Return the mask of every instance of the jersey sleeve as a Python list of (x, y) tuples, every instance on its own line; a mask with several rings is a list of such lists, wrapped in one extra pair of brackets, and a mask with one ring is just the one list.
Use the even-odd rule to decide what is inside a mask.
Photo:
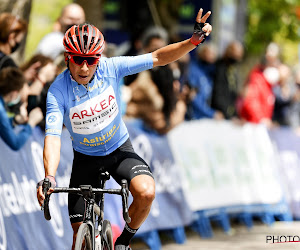
[(139, 72), (153, 68), (153, 64), (152, 53), (136, 56), (128, 56), (114, 57), (112, 58), (116, 73), (118, 79), (120, 79), (124, 77), (125, 76), (139, 73)]
[(48, 92), (47, 97), (47, 102), (46, 123), (45, 134), (46, 136), (51, 135), (60, 137), (61, 135), (63, 125), (64, 107), (64, 98), (62, 93), (60, 89), (56, 88), (55, 86), (51, 86)]

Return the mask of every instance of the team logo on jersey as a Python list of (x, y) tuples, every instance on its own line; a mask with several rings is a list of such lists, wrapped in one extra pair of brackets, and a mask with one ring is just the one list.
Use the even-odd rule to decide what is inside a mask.
[(73, 132), (79, 134), (90, 134), (98, 132), (109, 125), (114, 119), (118, 115), (119, 111), (117, 102), (114, 90), (112, 86), (109, 86), (102, 94), (98, 95), (93, 98), (88, 100), (81, 104), (71, 108), (70, 111), (69, 118), (71, 122)]

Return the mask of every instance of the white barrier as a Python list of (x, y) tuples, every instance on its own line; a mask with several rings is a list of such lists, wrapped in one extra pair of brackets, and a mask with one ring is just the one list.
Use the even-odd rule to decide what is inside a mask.
[(277, 158), (266, 128), (262, 126), (248, 124), (243, 126), (239, 126), (227, 121), (202, 120), (198, 121), (187, 122), (182, 124), (170, 132), (168, 136), (173, 153), (180, 170), (184, 185), (184, 192), (188, 202), (193, 211), (212, 208), (240, 205), (259, 204), (274, 204), (279, 202), (282, 198), (283, 194), (281, 186), (278, 180), (278, 165), (276, 161)]

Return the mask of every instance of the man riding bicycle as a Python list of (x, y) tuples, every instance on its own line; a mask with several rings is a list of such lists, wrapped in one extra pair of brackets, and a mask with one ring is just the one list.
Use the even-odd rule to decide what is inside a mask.
[[(98, 177), (100, 172), (108, 171), (113, 178), (120, 184), (122, 179), (126, 179), (129, 185), (129, 189), (133, 197), (133, 201), (129, 209), (129, 215), (132, 219), (130, 223), (126, 223), (123, 232), (117, 239), (115, 245), (115, 250), (130, 249), (129, 244), (132, 238), (149, 214), (152, 202), (155, 197), (155, 183), (150, 169), (146, 162), (135, 153), (132, 147), (126, 127), (122, 119), (120, 108), (119, 82), (124, 76), (137, 73), (158, 66), (163, 66), (178, 59), (192, 50), (208, 36), (212, 29), (211, 25), (205, 22), (210, 15), (209, 11), (202, 17), (203, 10), (201, 8), (196, 19), (193, 36), (189, 39), (163, 47), (151, 53), (132, 57), (119, 57), (107, 58), (101, 57), (104, 47), (104, 39), (102, 34), (97, 28), (90, 24), (74, 25), (66, 32), (63, 41), (65, 49), (65, 59), (68, 69), (59, 75), (48, 90), (47, 101), (46, 130), (43, 155), (44, 159), (45, 176), (50, 179), (53, 188), (56, 184), (55, 175), (59, 163), (61, 143), (60, 136), (64, 124), (70, 133), (74, 152), (74, 158), (70, 183), (70, 187), (79, 187), (79, 185), (87, 185), (98, 186)], [(83, 220), (84, 208), (84, 200), (79, 196), (69, 194), (68, 201), (69, 215), (73, 230), (73, 250), (78, 229)], [(41, 186), (44, 181), (39, 181), (37, 188), (37, 196), (40, 206), (45, 199)]]

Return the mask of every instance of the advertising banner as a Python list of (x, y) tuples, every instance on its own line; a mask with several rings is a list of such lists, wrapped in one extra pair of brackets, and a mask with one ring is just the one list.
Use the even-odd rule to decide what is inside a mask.
[(134, 121), (126, 123), (134, 149), (148, 164), (152, 171), (155, 180), (156, 190), (156, 197), (153, 203), (149, 216), (138, 232), (141, 233), (145, 231), (149, 231), (155, 229), (169, 229), (191, 224), (193, 217), (192, 212), (187, 203), (183, 194), (181, 179), (177, 166), (170, 148), (167, 136), (163, 136), (144, 129), (141, 123)]
[[(36, 183), (44, 177), (43, 156), (43, 143), (44, 135), (40, 129), (36, 128), (32, 136), (23, 147), (20, 151), (13, 151), (0, 139), (0, 230), (0, 250), (15, 250), (28, 249), (32, 250), (49, 249), (71, 249), (72, 231), (70, 224), (67, 207), (67, 195), (63, 194), (56, 194), (51, 197), (50, 208), (52, 218), (50, 222), (45, 220), (42, 212), (36, 198)], [(56, 179), (59, 186), (63, 186), (68, 185), (71, 171), (72, 157), (72, 150), (69, 137), (67, 131), (64, 131), (62, 137), (62, 155)]]
[(263, 126), (259, 126), (248, 124), (243, 126), (239, 126), (227, 121), (202, 120), (183, 123), (168, 134), (168, 137), (172, 151), (178, 166), (180, 166), (180, 174), (183, 179), (184, 194), (189, 204), (193, 211), (220, 207), (255, 204), (273, 204), (279, 202), (283, 197), (282, 189), (278, 182), (278, 166), (273, 148), (267, 131)]
[(280, 179), (284, 188), (285, 196), (286, 201), (289, 203), (291, 211), (295, 219), (300, 219), (300, 185), (299, 181), (300, 177), (300, 138), (291, 128), (283, 128), (271, 130), (269, 132), (270, 137), (272, 140), (278, 153), (277, 156), (277, 160), (279, 163)]

